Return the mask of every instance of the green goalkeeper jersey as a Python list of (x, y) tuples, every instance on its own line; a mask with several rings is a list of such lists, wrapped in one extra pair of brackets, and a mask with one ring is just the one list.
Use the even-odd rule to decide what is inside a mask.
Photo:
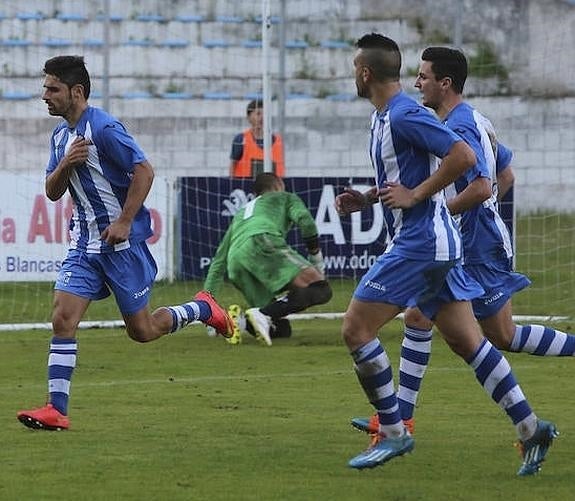
[(242, 244), (255, 235), (268, 234), (279, 236), (285, 239), (289, 231), (294, 225), (298, 227), (304, 240), (318, 236), (317, 227), (311, 214), (300, 197), (293, 193), (282, 191), (275, 191), (264, 193), (247, 203), (234, 217), (220, 244), (212, 261), (203, 287), (217, 295), (223, 281), (228, 261), (234, 259), (234, 250), (241, 248)]

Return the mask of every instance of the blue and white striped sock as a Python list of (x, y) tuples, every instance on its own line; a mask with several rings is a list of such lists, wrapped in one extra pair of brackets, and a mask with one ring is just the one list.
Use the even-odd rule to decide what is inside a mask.
[(477, 379), (491, 397), (507, 414), (511, 419), (517, 430), (519, 437), (523, 440), (530, 438), (536, 430), (537, 418), (526, 399), (511, 370), (509, 363), (503, 356), (488, 340), (484, 339), (473, 356), (467, 363), (474, 369)]
[(404, 432), (404, 427), (399, 412), (399, 407), (393, 381), (392, 371), (388, 356), (377, 338), (351, 353), (355, 363), (354, 369), (361, 385), (368, 399), (376, 409), (379, 417), (380, 429), (389, 437), (401, 436)]
[(186, 326), (190, 323), (197, 320), (202, 321), (202, 322), (210, 318), (211, 314), (211, 309), (207, 302), (199, 300), (201, 301), (193, 301), (177, 306), (166, 307), (172, 315), (172, 321), (173, 319), (172, 327), (170, 331), (172, 333)]
[(575, 335), (565, 333), (548, 327), (537, 325), (528, 325), (524, 326), (516, 325), (515, 334), (511, 344), (510, 351), (517, 352), (524, 352), (539, 356), (575, 356)]
[(76, 339), (60, 338), (54, 336), (51, 341), (48, 362), (48, 387), (50, 403), (63, 415), (67, 415), (68, 402), (70, 391), (70, 382), (76, 365), (77, 353), (77, 343)]
[(399, 372), (398, 401), (402, 420), (412, 419), (422, 380), (424, 376), (429, 362), (431, 351), (432, 330), (422, 330), (405, 326), (404, 337), (402, 342)]

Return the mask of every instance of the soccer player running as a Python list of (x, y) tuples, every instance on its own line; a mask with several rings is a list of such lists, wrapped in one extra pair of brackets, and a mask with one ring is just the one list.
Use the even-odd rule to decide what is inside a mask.
[[(501, 350), (527, 353), (539, 356), (575, 356), (575, 336), (551, 328), (538, 325), (516, 325), (512, 317), (512, 295), (531, 284), (527, 277), (512, 270), (513, 251), (509, 233), (497, 210), (498, 187), (500, 166), (504, 167), (503, 172), (507, 171), (512, 154), (510, 150), (498, 142), (491, 122), (463, 100), (462, 94), (468, 71), (465, 55), (459, 50), (443, 47), (429, 47), (423, 51), (418, 75), (415, 84), (422, 94), (422, 101), (425, 106), (432, 108), (449, 128), (455, 131), (473, 148), (477, 155), (484, 155), (486, 162), (485, 169), (478, 165), (469, 170), (446, 190), (450, 212), (459, 216), (464, 250), (464, 270), (481, 284), (486, 293), (472, 301), (473, 311), (486, 337)], [(405, 330), (401, 354), (398, 393), (400, 412), (403, 420), (413, 429), (413, 416), (420, 388), (430, 357), (433, 322), (427, 318), (416, 308), (409, 308), (405, 313)], [(368, 424), (366, 419), (357, 418), (351, 421), (353, 425), (366, 431), (374, 431), (377, 426), (377, 415)]]
[(494, 401), (505, 411), (515, 427), (524, 448), (520, 474), (533, 474), (545, 455), (556, 429), (552, 424), (539, 420), (532, 410), (516, 380), (506, 359), (483, 335), (473, 316), (470, 300), (481, 296), (484, 291), (463, 269), (461, 262), (461, 239), (454, 220), (449, 213), (442, 190), (478, 163), (483, 162), (464, 141), (403, 92), (399, 80), (401, 56), (397, 43), (386, 37), (372, 32), (358, 40), (354, 63), (358, 95), (370, 100), (376, 109), (372, 114), (370, 151), (376, 185), (364, 194), (350, 188), (336, 197), (336, 206), (341, 214), (360, 210), (373, 203), (382, 201), (389, 240), (385, 251), (363, 277), (356, 289), (344, 317), (342, 335), (354, 361), (354, 368), (364, 392), (378, 414), (379, 430), (369, 448), (350, 460), (349, 466), (360, 469), (378, 466), (413, 449), (414, 440), (402, 421), (387, 353), (377, 336), (378, 330), (407, 306), (418, 306), (425, 315), (433, 319), (452, 350), (466, 361), (474, 371), (477, 379)]
[(53, 336), (49, 347), (48, 370), (49, 401), (45, 407), (17, 412), (17, 418), (28, 428), (47, 430), (64, 430), (69, 428), (68, 405), (72, 375), (76, 366), (77, 352), (76, 330), (91, 301), (106, 298), (112, 292), (125, 323), (128, 335), (137, 342), (149, 342), (198, 320), (213, 327), (227, 338), (233, 334), (232, 320), (207, 291), (199, 291), (192, 301), (177, 306), (161, 307), (150, 313), (149, 300), (157, 268), (145, 240), (152, 235), (150, 215), (143, 203), (151, 187), (154, 175), (152, 167), (142, 151), (120, 122), (103, 110), (89, 106), (90, 78), (82, 56), (58, 56), (45, 61), (43, 98), (51, 116), (60, 116), (65, 120), (54, 128), (51, 140), (51, 153), (46, 171), (45, 190), (49, 199), (56, 201), (69, 191), (74, 203), (70, 227), (70, 247), (55, 282), (52, 318)]
[[(237, 289), (242, 292), (251, 308), (245, 311), (248, 328), (260, 342), (268, 346), (272, 344), (270, 329), (288, 315), (301, 311), (311, 306), (328, 302), (332, 296), (331, 288), (324, 276), (324, 263), (319, 243), (317, 226), (311, 214), (300, 197), (293, 193), (286, 192), (283, 180), (273, 173), (261, 173), (255, 178), (254, 189), (256, 197), (245, 205), (234, 217), (220, 244), (212, 261), (204, 284), (205, 288), (217, 296), (226, 274)], [(286, 242), (287, 233), (293, 225), (297, 226), (306, 245), (309, 255), (307, 260)], [(233, 339), (240, 335), (236, 324)]]

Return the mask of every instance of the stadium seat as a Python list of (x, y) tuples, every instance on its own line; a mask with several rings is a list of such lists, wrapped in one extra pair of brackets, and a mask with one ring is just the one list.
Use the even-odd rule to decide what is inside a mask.
[(169, 40), (165, 40), (156, 44), (159, 46), (171, 48), (183, 48), (187, 47), (190, 43), (186, 40), (180, 39), (177, 40), (175, 39), (171, 39)]
[(190, 93), (182, 92), (165, 92), (161, 94), (161, 97), (165, 99), (175, 99), (173, 100), (180, 99), (189, 99), (193, 97)]
[(231, 46), (231, 44), (230, 43), (226, 41), (221, 39), (216, 39), (218, 40), (205, 40), (202, 45), (206, 48), (227, 48)]
[(7, 91), (2, 93), (2, 98), (8, 100), (25, 100), (30, 99), (34, 97), (32, 93), (25, 92), (19, 91)]
[(39, 12), (22, 12), (16, 14), (16, 18), (23, 21), (34, 20), (42, 20), (46, 17), (43, 13)]
[[(121, 22), (125, 19), (122, 15), (110, 14), (109, 18), (110, 22)], [(100, 21), (104, 21), (107, 17), (103, 14), (99, 14), (96, 16), (96, 20)]]
[(92, 47), (101, 47), (104, 45), (104, 41), (103, 40), (95, 39), (87, 39), (82, 42), (82, 45)]
[(71, 40), (57, 39), (46, 39), (43, 41), (43, 45), (47, 47), (67, 47), (73, 45), (73, 43)]
[(27, 46), (31, 44), (31, 41), (27, 40), (19, 39), (6, 39), (0, 41), (0, 44), (4, 46), (13, 47), (23, 47)]
[(285, 42), (285, 47), (289, 49), (304, 49), (309, 47), (309, 45), (306, 41), (300, 40), (289, 40)]
[(206, 92), (202, 95), (203, 99), (210, 100), (230, 100), (232, 97), (230, 93), (226, 92)]
[(166, 20), (165, 17), (159, 14), (141, 14), (143, 15), (139, 15), (134, 18), (138, 21), (145, 22), (162, 22)]
[(244, 99), (247, 100), (251, 101), (252, 100), (259, 100), (263, 99), (263, 93), (253, 92), (252, 93), (248, 93), (244, 95)]
[(247, 48), (261, 48), (262, 46), (262, 41), (260, 40), (245, 40), (241, 42), (241, 46)]
[(217, 15), (215, 19), (217, 22), (233, 24), (234, 23), (240, 23), (244, 22), (245, 18), (243, 16), (225, 15)]
[(75, 13), (61, 13), (56, 16), (58, 20), (65, 21), (84, 22), (88, 20), (88, 18), (81, 14)]

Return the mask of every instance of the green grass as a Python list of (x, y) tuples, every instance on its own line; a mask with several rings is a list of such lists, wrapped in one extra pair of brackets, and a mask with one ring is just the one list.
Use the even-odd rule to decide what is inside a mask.
[[(471, 370), (437, 338), (434, 343), (432, 359), (417, 412), (416, 445), (414, 453), (370, 471), (358, 472), (346, 467), (347, 460), (366, 446), (366, 437), (350, 428), (349, 417), (371, 413), (352, 371), (352, 362), (339, 336), (340, 321), (294, 321), (294, 336), (287, 340), (277, 340), (271, 348), (260, 347), (249, 339), (240, 346), (229, 346), (222, 338), (208, 338), (199, 325), (143, 346), (133, 342), (120, 330), (91, 330), (79, 332), (79, 358), (72, 388), (70, 412), (73, 427), (67, 432), (28, 431), (15, 420), (16, 410), (41, 404), (44, 398), (48, 331), (1, 333), (0, 398), (2, 465), (0, 472), (0, 499), (13, 500), (343, 500), (570, 500), (573, 486), (572, 457), (575, 423), (571, 405), (575, 384), (575, 366), (571, 358), (542, 358), (516, 354), (509, 358), (539, 416), (555, 420), (562, 434), (553, 446), (541, 474), (533, 478), (516, 478), (520, 458), (512, 446), (516, 434), (502, 411), (490, 401), (475, 381)], [(380, 333), (396, 368), (402, 325), (393, 322)]]

